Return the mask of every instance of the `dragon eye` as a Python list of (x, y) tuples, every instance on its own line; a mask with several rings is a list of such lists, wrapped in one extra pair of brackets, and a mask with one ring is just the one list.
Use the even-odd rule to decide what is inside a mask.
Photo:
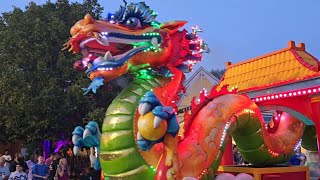
[(135, 17), (131, 17), (127, 19), (126, 24), (127, 26), (132, 27), (141, 27), (141, 23), (139, 19)]

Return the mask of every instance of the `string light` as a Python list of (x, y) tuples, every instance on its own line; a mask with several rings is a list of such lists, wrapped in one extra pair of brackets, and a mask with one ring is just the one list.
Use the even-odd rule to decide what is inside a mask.
[[(306, 94), (319, 93), (320, 91), (320, 87), (315, 87), (317, 88), (313, 88), (298, 90), (285, 93), (273, 94), (274, 95), (263, 96), (257, 97), (252, 100), (255, 102), (259, 102), (263, 101), (276, 99), (289, 97), (296, 96), (301, 96)], [(233, 86), (232, 90), (234, 88)]]
[(238, 89), (238, 86), (233, 86), (230, 90), (229, 88), (229, 92), (231, 92), (236, 89)]
[(223, 131), (222, 136), (220, 140), (220, 146), (218, 147), (222, 147), (224, 141), (226, 136), (226, 134), (230, 124), (230, 121), (228, 121), (225, 126)]
[(294, 151), (296, 151), (301, 147), (302, 139), (300, 139), (296, 144), (294, 148)]
[(200, 179), (202, 175), (203, 176), (207, 171), (207, 169), (203, 170), (199, 176), (198, 175), (197, 179)]
[(155, 172), (156, 172), (156, 169), (152, 166), (150, 166), (151, 169)]
[(278, 153), (277, 153), (269, 149), (268, 152), (273, 156), (278, 156), (280, 154)]
[(150, 23), (152, 24), (151, 25), (155, 28), (160, 28), (161, 27), (160, 23), (159, 23), (155, 21), (154, 21)]
[(248, 109), (244, 109), (244, 111), (248, 113), (253, 113), (251, 114), (256, 113), (252, 110)]

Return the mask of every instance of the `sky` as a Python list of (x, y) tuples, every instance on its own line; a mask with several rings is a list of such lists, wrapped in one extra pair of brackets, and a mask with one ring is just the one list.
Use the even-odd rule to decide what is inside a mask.
[[(195, 66), (195, 71), (200, 65), (208, 70), (225, 68), (225, 63), (228, 61), (236, 63), (287, 47), (288, 41), (293, 40), (297, 45), (300, 41), (306, 44), (306, 50), (314, 56), (320, 59), (320, 13), (319, 9), (320, 5), (320, 0), (216, 0), (144, 0), (150, 7), (158, 13), (157, 21), (162, 22), (167, 22), (173, 20), (184, 20), (188, 21), (184, 28), (190, 30), (192, 26), (196, 25), (202, 28), (204, 32), (198, 34), (209, 46), (211, 50), (210, 54), (205, 54), (202, 62)], [(0, 12), (7, 12), (13, 10), (13, 6), (23, 8), (31, 1), (25, 0), (0, 0)], [(97, 0), (104, 8), (104, 16), (109, 12), (117, 11), (123, 0)], [(47, 0), (33, 0), (38, 4), (43, 4)], [(127, 0), (128, 3), (140, 1)]]

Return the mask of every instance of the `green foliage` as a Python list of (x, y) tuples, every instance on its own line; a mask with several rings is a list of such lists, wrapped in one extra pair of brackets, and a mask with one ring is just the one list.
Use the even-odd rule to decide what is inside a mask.
[(317, 138), (316, 129), (314, 125), (307, 125), (304, 130), (304, 133), (302, 137), (302, 142), (301, 146), (306, 149), (310, 151), (318, 151), (317, 142)]
[(67, 139), (71, 138), (71, 133), (76, 125), (83, 125), (83, 118), (92, 116), (100, 122), (103, 118), (103, 112), (120, 89), (118, 85), (111, 85), (114, 90), (107, 93), (102, 93), (106, 88), (100, 90), (96, 95), (84, 96), (81, 88), (89, 85), (90, 81), (83, 72), (74, 72), (72, 63), (81, 58), (66, 51), (61, 51), (63, 44), (69, 40), (69, 31), (75, 22), (83, 18), (86, 13), (90, 13), (94, 17), (100, 17), (103, 9), (97, 2), (97, 0), (84, 0), (83, 4), (77, 3), (71, 3), (67, 0), (59, 0), (54, 3), (49, 1), (43, 5), (37, 5), (33, 2), (29, 3), (24, 12), (17, 7), (11, 12), (3, 13), (0, 17), (0, 55), (1, 59), (0, 72), (0, 142), (4, 143), (19, 140), (23, 142), (40, 141), (44, 139), (57, 140), (62, 136)]
[(214, 69), (209, 72), (214, 75), (216, 77), (221, 80), (221, 79), (223, 76), (226, 70), (227, 69)]

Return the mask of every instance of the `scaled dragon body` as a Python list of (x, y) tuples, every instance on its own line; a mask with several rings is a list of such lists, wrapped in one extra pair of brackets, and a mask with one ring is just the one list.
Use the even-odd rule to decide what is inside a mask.
[[(269, 133), (265, 128), (261, 114), (257, 106), (247, 96), (229, 92), (224, 88), (218, 92), (214, 88), (209, 95), (201, 94), (199, 103), (192, 102), (191, 114), (185, 113), (184, 134), (178, 135), (179, 125), (176, 115), (179, 95), (185, 91), (182, 83), (185, 78), (184, 73), (190, 71), (194, 63), (199, 62), (202, 58), (202, 53), (208, 51), (206, 44), (198, 38), (197, 34), (201, 29), (193, 28), (191, 34), (184, 30), (178, 30), (187, 22), (183, 21), (173, 21), (166, 23), (160, 23), (155, 20), (157, 14), (144, 3), (131, 3), (120, 7), (119, 11), (104, 20), (96, 20), (88, 14), (71, 28), (70, 32), (72, 37), (66, 46), (70, 51), (83, 54), (83, 59), (75, 63), (75, 68), (79, 70), (85, 70), (92, 81), (91, 85), (85, 89), (87, 93), (94, 91), (104, 83), (127, 73), (133, 73), (135, 77), (134, 81), (116, 97), (108, 108), (103, 124), (101, 135), (98, 127), (92, 124), (84, 129), (79, 128), (72, 134), (76, 152), (82, 146), (99, 146), (100, 160), (104, 179), (182, 179), (186, 177), (205, 178), (205, 174), (209, 174), (215, 171), (219, 164), (228, 137), (226, 133), (232, 135), (246, 161), (259, 166), (281, 163), (287, 161), (295, 146), (300, 139), (305, 125), (285, 112), (281, 117), (282, 121), (275, 133)], [(100, 143), (92, 136), (101, 138)]]

